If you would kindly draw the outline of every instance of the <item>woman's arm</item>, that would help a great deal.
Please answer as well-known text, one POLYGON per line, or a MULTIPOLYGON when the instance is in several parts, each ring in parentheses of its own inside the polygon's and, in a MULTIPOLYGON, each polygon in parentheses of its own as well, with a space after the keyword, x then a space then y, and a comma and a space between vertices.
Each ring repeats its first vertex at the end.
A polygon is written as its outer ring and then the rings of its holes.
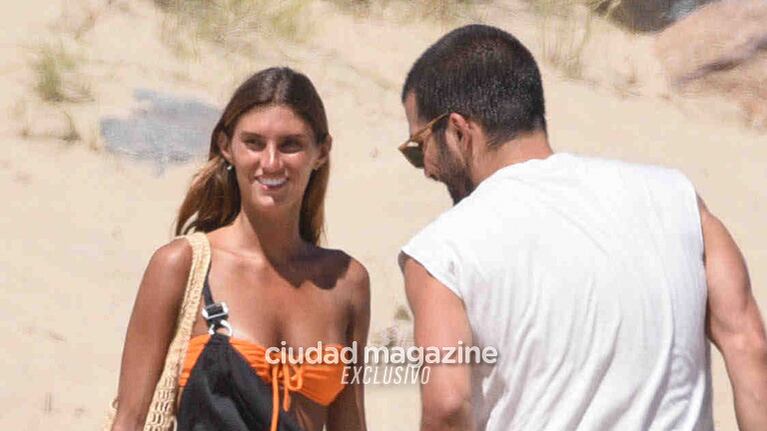
POLYGON ((164 365, 164 360, 175 329, 176 322, 192 262, 192 248, 185 239, 176 239, 156 251, 149 262, 140 285, 128 326, 123 352, 118 391, 118 405, 112 431, 131 431, 143 429, 155 387, 164 365))
MULTIPOLYGON (((364 350, 367 340, 370 317, 370 298, 369 277, 365 268, 353 259, 348 270, 348 282, 352 288, 351 311, 352 316, 349 326, 349 341, 356 342, 358 366, 364 366, 364 350)), ((360 382, 350 382, 330 406, 328 412, 327 431, 366 431, 366 426, 364 406, 364 384, 360 382)), ((349 376, 354 374, 350 371, 349 376)))

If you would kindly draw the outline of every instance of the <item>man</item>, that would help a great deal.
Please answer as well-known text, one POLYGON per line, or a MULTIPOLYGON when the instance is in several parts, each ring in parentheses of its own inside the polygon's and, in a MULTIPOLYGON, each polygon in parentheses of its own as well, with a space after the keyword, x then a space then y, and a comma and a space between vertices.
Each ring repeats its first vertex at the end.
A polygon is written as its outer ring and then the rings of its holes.
POLYGON ((420 56, 407 76, 402 96, 412 138, 400 150, 430 178, 444 183, 456 205, 417 234, 403 249, 399 259, 404 273, 407 296, 415 317, 415 339, 418 346, 493 346, 499 351, 495 364, 432 366, 429 382, 422 386, 422 430, 713 430, 708 336, 723 354, 734 391, 737 420, 742 430, 767 430, 767 338, 741 253, 721 222, 707 210, 686 177, 674 170, 552 152, 547 137, 543 94, 539 70, 530 52, 511 35, 493 27, 473 25, 451 31, 420 56))

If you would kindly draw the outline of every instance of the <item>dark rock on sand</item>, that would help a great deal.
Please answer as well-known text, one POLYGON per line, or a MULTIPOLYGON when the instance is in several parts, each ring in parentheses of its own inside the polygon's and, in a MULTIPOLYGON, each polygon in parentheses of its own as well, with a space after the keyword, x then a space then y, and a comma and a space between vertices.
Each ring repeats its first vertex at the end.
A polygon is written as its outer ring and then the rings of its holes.
MULTIPOLYGON (((713 0, 614 0, 616 6, 608 13, 611 18, 631 30, 644 32, 660 30, 688 15, 701 6, 713 0)), ((610 1, 604 1, 599 9, 602 13, 607 13, 611 3, 610 1)))
POLYGON ((141 160, 149 160, 156 163, 161 172, 168 163, 182 163, 198 157, 205 157, 209 148, 211 132, 221 113, 217 108, 197 100, 145 89, 135 89, 134 98, 141 104, 141 108, 134 109, 128 118, 107 117, 100 120, 100 130, 109 151, 141 160))

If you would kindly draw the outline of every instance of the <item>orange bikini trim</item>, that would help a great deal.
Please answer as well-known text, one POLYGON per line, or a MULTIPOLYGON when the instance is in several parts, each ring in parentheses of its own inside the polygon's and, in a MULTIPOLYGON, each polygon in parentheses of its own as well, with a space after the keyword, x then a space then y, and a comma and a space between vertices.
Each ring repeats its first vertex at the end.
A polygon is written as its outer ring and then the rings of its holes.
MULTIPOLYGON (((331 364, 270 364, 266 359, 266 348, 258 344, 235 338, 230 338, 230 343, 247 361, 258 375, 266 382, 272 384, 273 400, 273 406, 271 430, 276 431, 278 414, 279 398, 279 386, 283 388, 283 399, 282 406, 284 411, 288 411, 291 403, 290 392, 298 392, 315 402, 327 407, 345 387, 342 380, 345 366, 342 362, 331 364)), ((184 387, 188 381, 191 371, 210 338, 208 333, 191 338, 189 343, 187 353, 179 379, 179 386, 184 387)), ((344 348, 339 344, 324 345, 325 350, 344 348)))

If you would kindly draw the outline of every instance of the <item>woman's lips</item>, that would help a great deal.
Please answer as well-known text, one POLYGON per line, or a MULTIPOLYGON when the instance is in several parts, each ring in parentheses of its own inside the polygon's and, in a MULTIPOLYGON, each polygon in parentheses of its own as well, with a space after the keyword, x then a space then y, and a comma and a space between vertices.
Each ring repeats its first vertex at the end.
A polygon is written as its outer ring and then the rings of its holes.
POLYGON ((287 178, 283 177, 279 178, 266 178, 262 177, 255 180, 262 186, 260 187, 264 190, 271 191, 279 189, 287 183, 287 178))

